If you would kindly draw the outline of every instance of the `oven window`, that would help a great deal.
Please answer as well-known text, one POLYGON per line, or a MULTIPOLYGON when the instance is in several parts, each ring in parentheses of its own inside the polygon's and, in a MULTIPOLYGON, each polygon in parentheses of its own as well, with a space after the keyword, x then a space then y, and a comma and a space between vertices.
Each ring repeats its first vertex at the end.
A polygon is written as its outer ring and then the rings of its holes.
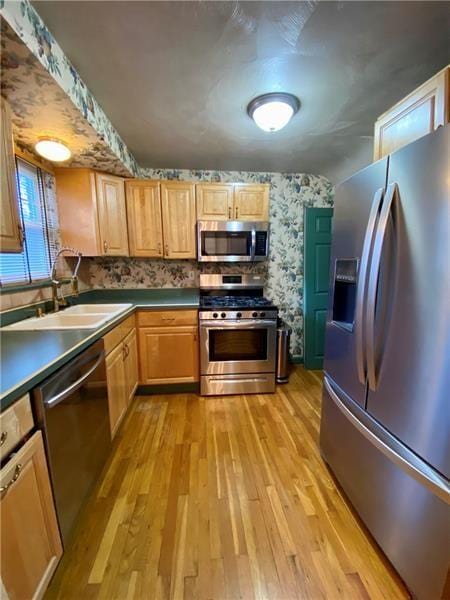
POLYGON ((250 256, 251 252, 251 232, 234 232, 206 231, 202 233, 202 256, 250 256))
POLYGON ((209 361, 254 361, 267 360, 267 343, 268 331, 264 328, 259 329, 250 329, 216 330, 209 331, 209 361))

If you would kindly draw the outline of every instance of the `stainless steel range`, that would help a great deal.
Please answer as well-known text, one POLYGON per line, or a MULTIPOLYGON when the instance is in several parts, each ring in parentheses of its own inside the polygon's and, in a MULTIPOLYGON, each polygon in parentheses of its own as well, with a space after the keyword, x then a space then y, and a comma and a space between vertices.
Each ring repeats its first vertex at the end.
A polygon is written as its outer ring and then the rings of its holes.
POLYGON ((276 333, 278 309, 263 294, 263 277, 258 275, 224 274, 222 275, 200 275, 200 310, 199 314, 200 328, 201 395, 220 395, 246 393, 266 393, 275 391, 276 333))

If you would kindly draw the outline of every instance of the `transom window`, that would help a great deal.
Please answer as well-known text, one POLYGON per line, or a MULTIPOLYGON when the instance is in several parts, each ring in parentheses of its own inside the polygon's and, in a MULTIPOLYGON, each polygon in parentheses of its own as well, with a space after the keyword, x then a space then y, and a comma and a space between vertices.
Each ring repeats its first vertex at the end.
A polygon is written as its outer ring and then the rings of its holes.
POLYGON ((17 157, 16 163, 19 203, 19 211, 24 233, 24 245, 22 253, 0 253, 0 285, 3 286, 35 283, 49 279, 51 264, 57 248, 57 235, 58 231, 55 206, 54 179, 52 175, 17 157))

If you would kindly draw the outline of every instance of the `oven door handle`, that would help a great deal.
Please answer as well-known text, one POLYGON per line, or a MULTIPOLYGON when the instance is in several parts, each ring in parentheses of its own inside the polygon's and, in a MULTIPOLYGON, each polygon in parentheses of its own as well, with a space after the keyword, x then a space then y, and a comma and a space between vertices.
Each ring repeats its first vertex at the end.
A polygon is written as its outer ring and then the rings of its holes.
POLYGON ((244 322, 241 320, 205 320, 200 322, 200 327, 204 329, 212 330, 213 329, 217 330, 218 329, 222 330, 228 328, 231 324, 234 328, 245 329, 252 329, 264 327, 276 329, 276 321, 270 320, 261 320, 249 322, 244 322))

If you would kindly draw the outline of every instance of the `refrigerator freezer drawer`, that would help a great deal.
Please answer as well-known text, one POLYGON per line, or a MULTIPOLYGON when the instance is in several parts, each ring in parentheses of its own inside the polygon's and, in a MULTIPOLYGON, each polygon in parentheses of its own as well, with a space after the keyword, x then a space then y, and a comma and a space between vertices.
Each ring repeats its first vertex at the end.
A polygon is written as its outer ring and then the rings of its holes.
POLYGON ((380 546, 414 595, 421 600, 442 597, 450 558, 450 529, 449 506, 428 487, 409 474, 379 449, 357 429, 329 392, 324 388, 322 412, 321 437, 322 455, 333 471, 350 500, 380 546))

